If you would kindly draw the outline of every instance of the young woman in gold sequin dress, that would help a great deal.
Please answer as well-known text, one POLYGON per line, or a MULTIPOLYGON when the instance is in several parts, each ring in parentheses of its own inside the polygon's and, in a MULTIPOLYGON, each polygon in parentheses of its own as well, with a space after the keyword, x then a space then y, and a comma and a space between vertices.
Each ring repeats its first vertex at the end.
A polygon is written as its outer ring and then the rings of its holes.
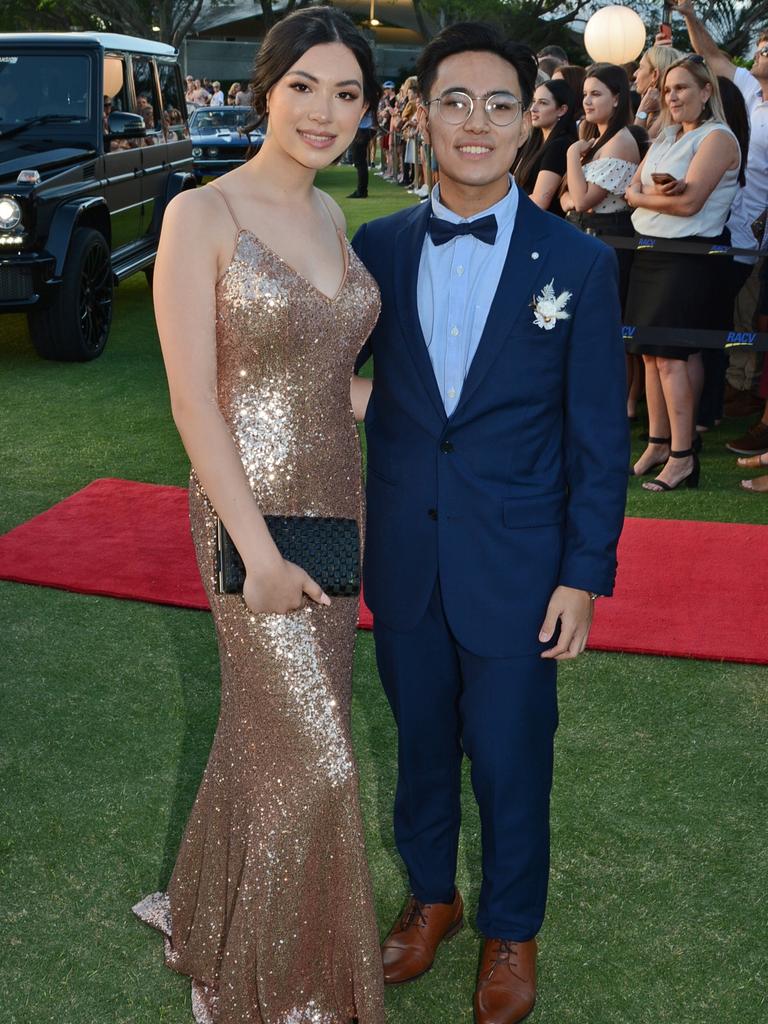
POLYGON ((272 29, 258 53, 253 93, 257 111, 269 109, 269 134, 258 157, 209 186, 177 197, 166 214, 154 281, 156 316, 168 375, 174 418, 191 459, 190 514, 199 567, 210 600, 220 647, 222 682, 221 712, 213 747, 167 891, 148 897, 133 910, 165 935, 166 965, 191 977, 195 1021, 223 1024, 384 1024, 382 969, 365 852, 349 723, 352 658, 358 610, 357 598, 328 598, 300 568, 283 560, 270 537, 261 514, 341 516, 363 521, 357 425, 370 395, 370 383, 351 376, 355 358, 379 315, 378 289, 347 243, 339 207, 314 187, 315 172, 338 158, 351 143, 363 113, 379 99, 370 51, 348 18, 332 8, 311 8, 292 15, 272 29), (244 596, 218 595, 214 588, 215 508, 246 562, 244 596))

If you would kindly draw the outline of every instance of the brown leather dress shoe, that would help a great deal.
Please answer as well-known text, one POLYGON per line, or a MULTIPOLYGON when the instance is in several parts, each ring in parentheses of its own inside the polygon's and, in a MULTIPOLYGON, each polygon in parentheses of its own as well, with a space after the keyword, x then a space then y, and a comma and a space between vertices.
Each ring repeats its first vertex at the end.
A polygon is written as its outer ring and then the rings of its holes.
POLYGON ((398 984, 416 979, 432 967, 437 948, 441 942, 454 936, 463 926, 463 900, 457 889, 452 903, 425 904, 410 896, 401 915, 382 944, 382 953, 385 984, 398 984))
POLYGON ((536 966, 537 944, 535 939, 519 942, 496 939, 487 939, 484 945, 474 1000, 475 1019, 477 1024, 516 1024, 528 1017, 534 1007, 536 996, 536 966))
POLYGON ((768 452, 768 424, 762 420, 750 427, 744 435, 726 444, 726 448, 734 453, 747 456, 752 455, 757 455, 768 452))

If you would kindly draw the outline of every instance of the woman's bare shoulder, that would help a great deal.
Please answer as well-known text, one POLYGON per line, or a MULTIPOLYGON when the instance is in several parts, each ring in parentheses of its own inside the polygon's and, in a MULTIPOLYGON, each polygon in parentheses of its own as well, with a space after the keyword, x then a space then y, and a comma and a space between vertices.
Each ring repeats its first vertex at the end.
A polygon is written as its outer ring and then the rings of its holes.
POLYGON ((166 236, 170 233, 187 244, 203 243, 207 246, 213 241, 217 243, 232 235, 234 225, 222 195, 216 195, 217 189, 208 185, 181 192, 170 201, 164 216, 163 229, 166 236))
POLYGON ((640 156, 638 146, 634 137, 628 128, 622 128, 606 145, 603 149, 602 155, 632 163, 639 164, 640 156))

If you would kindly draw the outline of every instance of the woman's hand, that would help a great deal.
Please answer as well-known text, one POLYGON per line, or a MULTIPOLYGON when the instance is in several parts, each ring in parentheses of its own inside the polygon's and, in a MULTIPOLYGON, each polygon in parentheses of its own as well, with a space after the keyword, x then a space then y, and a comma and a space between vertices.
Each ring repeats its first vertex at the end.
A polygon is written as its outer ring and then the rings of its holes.
POLYGON ((592 140, 577 140, 576 142, 572 143, 568 150, 569 154, 572 153, 576 155, 580 158, 584 154, 590 149, 592 148, 592 140))
POLYGON ((301 607, 305 595, 321 605, 328 606, 331 602, 320 586, 301 567, 280 558, 267 568, 256 572, 252 571, 247 572, 243 590, 243 597, 246 604, 252 612, 259 613, 285 614, 301 607))
POLYGON ((654 87, 650 87, 643 95, 638 109, 638 113, 642 112, 649 113, 655 113, 659 112, 661 108, 660 93, 658 89, 654 87))
POLYGON ((560 200, 561 209, 566 213, 575 210, 575 204, 570 194, 566 191, 561 195, 560 200))
POLYGON ((639 186, 631 183, 624 195, 625 200, 632 209, 637 208, 642 205, 639 199, 645 192, 654 190, 656 186, 639 186))
POLYGON ((656 193, 660 195, 669 196, 675 196, 683 194, 687 187, 687 183, 685 179, 675 179, 675 180, 656 186, 656 193))

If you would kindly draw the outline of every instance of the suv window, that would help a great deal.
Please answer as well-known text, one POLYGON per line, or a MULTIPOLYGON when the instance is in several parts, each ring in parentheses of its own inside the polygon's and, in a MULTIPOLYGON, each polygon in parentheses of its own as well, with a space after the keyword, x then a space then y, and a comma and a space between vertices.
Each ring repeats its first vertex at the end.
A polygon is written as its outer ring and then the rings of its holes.
MULTIPOLYGON (((106 138, 109 132, 109 116, 112 111, 132 112, 130 103, 126 73, 126 61, 124 56, 116 54, 105 54, 103 74, 104 82, 103 132, 106 138)), ((122 151, 139 147, 139 140, 132 139, 111 140, 106 147, 109 152, 122 151)))
MULTIPOLYGON (((145 57, 133 56, 132 60, 136 105, 135 111, 143 116, 148 132, 152 132, 161 130, 160 107, 153 67, 151 61, 145 57)), ((152 140, 147 140, 150 144, 152 140)))
POLYGON ((113 110, 120 111, 130 111, 126 79, 125 60, 121 55, 109 54, 104 57, 104 99, 110 102, 113 110))
POLYGON ((79 54, 11 54, 0 51, 0 125, 7 127, 39 117, 85 119, 91 117, 90 77, 91 63, 87 56, 79 54))
POLYGON ((188 137, 184 116, 186 105, 185 97, 182 91, 179 74, 175 63, 158 60, 157 66, 161 92, 162 120, 167 139, 171 141, 188 137))

